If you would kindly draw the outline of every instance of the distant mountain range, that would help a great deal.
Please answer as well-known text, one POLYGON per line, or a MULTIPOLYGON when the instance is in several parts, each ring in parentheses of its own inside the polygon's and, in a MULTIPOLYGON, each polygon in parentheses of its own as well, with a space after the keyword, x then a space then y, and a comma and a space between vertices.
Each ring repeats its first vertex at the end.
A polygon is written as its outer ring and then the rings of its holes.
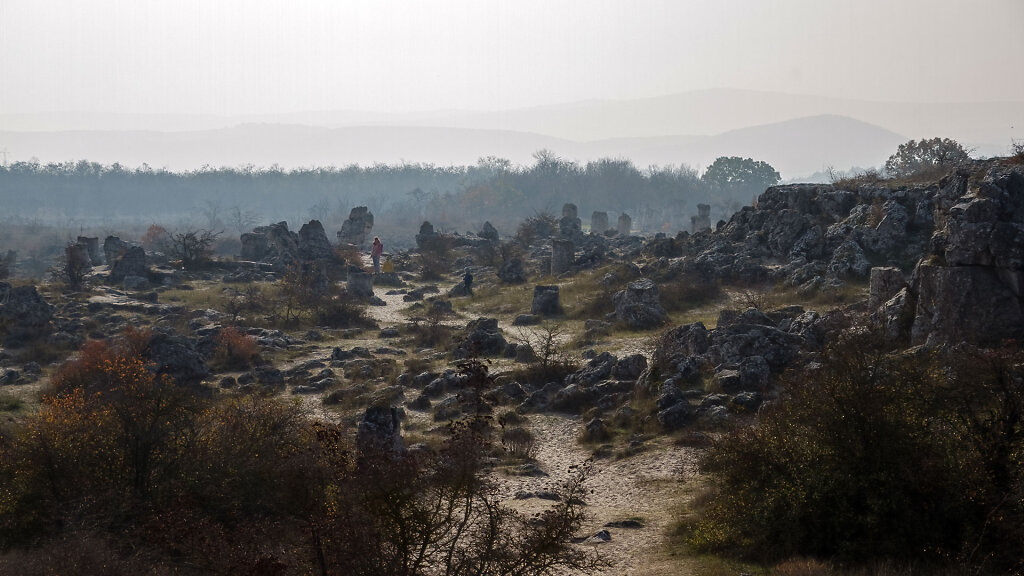
POLYGON ((438 111, 397 115, 348 111, 312 112, 250 116, 87 114, 0 114, 0 149, 6 148, 9 160, 63 161, 83 158, 107 164, 117 162, 132 167, 142 164, 179 170, 203 166, 278 165, 282 167, 410 162, 442 164, 471 164, 483 156, 500 156, 521 164, 532 164, 532 153, 547 148, 562 157, 583 162, 603 157, 629 158, 638 166, 684 163, 702 169, 720 155, 751 157, 771 163, 789 180, 831 168, 878 166, 907 139, 938 136, 955 138, 981 155, 1004 154, 1013 138, 1024 139, 1024 102, 955 103, 945 104, 877 102, 725 89, 699 91, 637 100, 599 100, 497 112, 438 111))
POLYGON ((103 164, 120 163, 131 168, 145 163, 158 169, 187 170, 203 166, 276 165, 286 168, 310 166, 411 162, 441 164, 473 164, 482 156, 496 156, 529 165, 536 150, 549 149, 564 158, 582 162, 605 157, 628 158, 640 167, 685 163, 696 168, 704 168, 720 155, 735 155, 765 160, 787 177, 810 174, 828 167, 870 166, 880 164, 906 138, 880 128, 842 116, 818 116, 725 132, 714 136, 663 136, 608 139, 580 142, 533 133, 459 128, 372 126, 329 128, 275 124, 247 124, 229 128, 182 132, 114 131, 0 132, 0 140, 8 149, 30 154, 44 162, 86 158, 103 164))

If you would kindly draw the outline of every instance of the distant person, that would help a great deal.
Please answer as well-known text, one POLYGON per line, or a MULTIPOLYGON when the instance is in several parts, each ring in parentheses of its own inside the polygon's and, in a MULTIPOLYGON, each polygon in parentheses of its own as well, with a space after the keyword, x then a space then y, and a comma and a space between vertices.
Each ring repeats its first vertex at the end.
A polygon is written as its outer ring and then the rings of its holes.
POLYGON ((379 237, 374 237, 374 238, 371 250, 371 257, 373 264, 375 274, 380 274, 380 260, 383 253, 383 245, 379 237))
POLYGON ((382 271, 387 274, 394 273, 394 264, 392 261, 391 257, 387 257, 382 265, 382 271))
POLYGON ((473 276, 468 266, 465 270, 465 273, 463 277, 463 281, 465 290, 468 295, 473 295, 472 288, 473 276))

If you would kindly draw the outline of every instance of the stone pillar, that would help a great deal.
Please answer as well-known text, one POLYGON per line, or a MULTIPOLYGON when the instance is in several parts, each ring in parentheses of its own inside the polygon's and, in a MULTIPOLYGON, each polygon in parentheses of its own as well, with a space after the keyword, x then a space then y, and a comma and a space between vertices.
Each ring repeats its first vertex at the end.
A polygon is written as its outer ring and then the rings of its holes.
POLYGON ((97 266, 103 264, 103 256, 98 243, 98 237, 89 237, 79 236, 77 239, 77 243, 85 246, 92 265, 97 266))
POLYGON ((571 203, 567 203, 563 205, 562 214, 562 218, 570 218, 574 219, 578 218, 578 210, 576 205, 571 203))
POLYGON ((555 315, 559 314, 561 310, 559 300, 559 287, 556 285, 536 285, 531 308, 531 313, 537 315, 555 315))
POLYGON ((561 239, 552 239, 552 245, 551 268, 551 274, 556 275, 564 273, 570 270, 574 262, 575 247, 572 241, 561 239))
POLYGON ((128 248, 128 244, 115 236, 109 236, 104 240, 103 249, 105 261, 108 265, 113 266, 117 259, 125 253, 128 248))
POLYGON ((363 300, 367 300, 373 297, 373 280, 371 275, 359 269, 354 268, 350 268, 348 273, 347 288, 349 294, 358 299, 363 300))
POLYGON ((899 268, 891 267, 874 267, 870 269, 869 292, 869 299, 868 303, 869 309, 873 311, 893 297, 904 288, 906 284, 902 273, 899 268))
POLYGON ((88 248, 85 244, 81 243, 68 245, 66 252, 66 265, 75 270, 85 272, 90 271, 93 265, 88 248))
POLYGON ((695 233, 711 229, 710 214, 710 205, 704 204, 697 204, 698 214, 699 215, 691 217, 692 232, 695 233))
POLYGON ((618 217, 617 228, 618 234, 621 236, 627 236, 631 234, 632 219, 628 214, 623 213, 618 217))
POLYGON ((609 221, 607 212, 599 211, 595 211, 592 213, 591 226, 591 233, 598 234, 603 234, 609 227, 609 221))
POLYGON ((366 409, 357 429, 357 447, 361 456, 379 457, 385 454, 402 453, 405 448, 401 433, 401 425, 398 410, 391 406, 372 406, 366 409))
POLYGON ((367 243, 374 223, 374 218, 366 206, 360 206, 352 209, 347 220, 343 222, 342 228, 337 234, 339 244, 343 245, 348 244, 352 244, 360 247, 367 243))

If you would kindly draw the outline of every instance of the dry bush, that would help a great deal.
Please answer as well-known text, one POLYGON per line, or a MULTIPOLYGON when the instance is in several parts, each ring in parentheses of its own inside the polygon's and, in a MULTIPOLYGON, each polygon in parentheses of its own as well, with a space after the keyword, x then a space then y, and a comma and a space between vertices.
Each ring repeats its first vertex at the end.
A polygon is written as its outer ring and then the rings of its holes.
POLYGON ((912 354, 890 352, 883 337, 850 332, 826 349, 816 370, 790 374, 785 383, 786 394, 770 409, 762 410, 757 426, 735 430, 713 445, 701 466, 721 489, 692 528, 689 541, 699 549, 737 552, 765 562, 798 555, 834 559, 858 565, 895 561, 1011 572, 1024 568, 1017 553, 1024 538, 1024 466, 1018 455, 1024 452, 1024 359, 1017 345, 994 351, 959 349, 940 356, 922 350, 912 354))
POLYGON ((514 456, 524 458, 532 458, 536 447, 536 439, 532 432, 526 428, 519 426, 507 427, 503 427, 501 435, 501 442, 505 449, 514 456))
POLYGON ((260 348, 254 338, 243 333, 234 327, 227 327, 220 330, 214 340, 214 351, 210 361, 211 366, 220 370, 243 370, 260 361, 260 348))

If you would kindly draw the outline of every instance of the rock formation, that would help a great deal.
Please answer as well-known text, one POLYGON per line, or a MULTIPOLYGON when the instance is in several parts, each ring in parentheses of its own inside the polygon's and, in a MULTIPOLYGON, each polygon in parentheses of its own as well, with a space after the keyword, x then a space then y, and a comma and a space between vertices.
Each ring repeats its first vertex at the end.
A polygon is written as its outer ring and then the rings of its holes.
POLYGON ((374 218, 366 206, 359 206, 352 209, 348 218, 343 222, 341 230, 337 234, 339 244, 344 245, 350 244, 359 247, 363 247, 371 238, 370 234, 374 224, 374 218))

